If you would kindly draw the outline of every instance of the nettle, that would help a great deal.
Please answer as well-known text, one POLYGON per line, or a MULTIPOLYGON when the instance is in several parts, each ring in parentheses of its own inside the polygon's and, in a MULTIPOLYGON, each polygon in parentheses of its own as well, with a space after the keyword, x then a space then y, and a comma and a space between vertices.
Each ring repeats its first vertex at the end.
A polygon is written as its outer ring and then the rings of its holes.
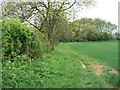
POLYGON ((41 55, 42 54, 42 50, 41 43, 39 40, 39 38, 37 38, 37 36, 35 32, 32 28, 28 28, 27 25, 26 25, 22 23, 21 23, 19 19, 6 19, 2 21, 2 55, 3 61, 7 59, 14 61, 15 60, 23 60, 21 59, 25 60, 30 58, 34 58, 41 55))

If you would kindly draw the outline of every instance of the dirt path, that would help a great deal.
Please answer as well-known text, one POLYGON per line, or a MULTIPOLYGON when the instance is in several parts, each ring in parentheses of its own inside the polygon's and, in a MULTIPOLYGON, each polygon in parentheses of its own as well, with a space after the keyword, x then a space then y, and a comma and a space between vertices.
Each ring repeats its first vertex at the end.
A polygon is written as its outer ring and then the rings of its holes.
POLYGON ((92 67, 94 70, 94 72, 97 73, 95 74, 99 76, 99 75, 103 74, 104 67, 105 68, 112 69, 108 72, 114 74, 118 74, 118 71, 115 69, 111 67, 102 65, 97 64, 90 62, 92 63, 90 63, 92 67))
POLYGON ((103 72, 103 68, 106 66, 101 65, 93 64, 91 65, 94 70, 97 76, 98 74, 98 76, 101 75, 103 72))
POLYGON ((84 63, 83 65, 83 63, 80 59, 80 62, 82 66, 83 69, 87 68, 86 67, 84 63))

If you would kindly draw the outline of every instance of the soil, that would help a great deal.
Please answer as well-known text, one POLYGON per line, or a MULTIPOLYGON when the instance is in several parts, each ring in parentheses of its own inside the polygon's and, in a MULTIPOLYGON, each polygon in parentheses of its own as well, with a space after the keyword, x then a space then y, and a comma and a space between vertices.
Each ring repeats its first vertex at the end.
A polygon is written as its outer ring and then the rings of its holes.
POLYGON ((92 63, 90 63, 96 74, 96 75, 100 76, 99 75, 103 74, 103 69, 106 68, 110 68, 112 70, 108 72, 110 73, 115 74, 118 74, 118 70, 117 72, 115 69, 108 66, 101 65, 92 63))
POLYGON ((92 64, 91 65, 94 70, 97 76, 98 74, 98 76, 101 75, 103 72, 103 68, 106 67, 102 65, 92 64))

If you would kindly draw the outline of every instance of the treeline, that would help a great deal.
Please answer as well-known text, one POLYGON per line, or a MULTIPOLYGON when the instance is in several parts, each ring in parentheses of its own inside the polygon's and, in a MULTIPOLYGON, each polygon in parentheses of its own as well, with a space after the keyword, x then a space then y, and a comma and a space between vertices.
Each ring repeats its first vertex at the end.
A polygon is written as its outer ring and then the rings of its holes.
POLYGON ((73 41, 72 42, 76 41, 80 42, 78 41, 104 41, 109 40, 118 39, 117 32, 117 25, 113 24, 110 22, 108 22, 104 20, 98 18, 94 19, 90 18, 81 18, 80 20, 76 20, 72 22, 70 22, 68 26, 61 36, 62 37, 58 40, 62 42, 67 42, 71 41, 69 42, 73 41))

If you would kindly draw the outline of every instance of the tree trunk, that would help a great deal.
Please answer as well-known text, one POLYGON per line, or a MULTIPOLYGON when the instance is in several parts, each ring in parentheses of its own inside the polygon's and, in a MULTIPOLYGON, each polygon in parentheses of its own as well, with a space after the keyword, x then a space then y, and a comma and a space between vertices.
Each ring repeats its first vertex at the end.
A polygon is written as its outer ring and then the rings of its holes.
POLYGON ((50 42, 51 50, 52 52, 55 48, 55 44, 54 39, 51 39, 50 42))
POLYGON ((50 49, 52 52, 55 48, 55 41, 53 37, 54 37, 52 34, 52 32, 49 32, 48 35, 48 39, 50 43, 50 49))

